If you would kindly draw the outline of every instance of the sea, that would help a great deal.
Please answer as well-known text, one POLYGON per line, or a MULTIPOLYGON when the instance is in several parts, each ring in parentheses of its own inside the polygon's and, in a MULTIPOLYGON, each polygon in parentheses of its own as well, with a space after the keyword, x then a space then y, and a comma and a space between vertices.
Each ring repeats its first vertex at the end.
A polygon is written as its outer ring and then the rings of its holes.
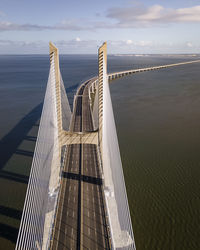
MULTIPOLYGON (((200 250, 200 244, 200 91, 200 63, 196 63, 139 73, 121 78, 110 83, 110 88, 123 167, 135 241, 137 250, 200 250)), ((49 55, 0 55, 0 250, 14 249, 19 228, 36 139, 49 71, 49 55)), ((60 67, 70 104, 72 107, 74 94, 81 83, 98 73, 97 55, 60 55, 60 67)), ((108 72, 112 72, 200 59, 200 55, 108 55, 108 72)))

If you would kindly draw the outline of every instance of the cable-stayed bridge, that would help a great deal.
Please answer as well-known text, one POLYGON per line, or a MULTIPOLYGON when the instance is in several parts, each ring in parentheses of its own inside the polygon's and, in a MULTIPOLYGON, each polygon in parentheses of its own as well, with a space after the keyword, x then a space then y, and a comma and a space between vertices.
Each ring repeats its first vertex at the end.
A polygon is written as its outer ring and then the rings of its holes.
POLYGON ((136 249, 125 186, 121 161, 108 82, 115 79, 134 73, 187 64, 200 62, 200 60, 126 71, 107 74, 107 53, 106 42, 98 50, 99 76, 88 80, 80 86, 74 98, 73 113, 71 111, 60 72, 58 49, 50 42, 50 69, 44 103, 33 160, 17 242, 16 249, 136 249))

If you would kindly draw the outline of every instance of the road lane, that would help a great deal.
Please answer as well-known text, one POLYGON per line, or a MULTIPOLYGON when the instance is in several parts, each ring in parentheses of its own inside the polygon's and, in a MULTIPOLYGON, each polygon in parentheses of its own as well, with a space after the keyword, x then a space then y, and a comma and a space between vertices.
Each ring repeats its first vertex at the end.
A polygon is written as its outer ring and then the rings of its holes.
MULTIPOLYGON (((110 249, 110 243, 108 235, 108 228, 106 218, 106 212, 104 196, 102 185, 102 179, 97 151, 97 145, 89 144, 72 144, 67 147, 66 163, 64 166, 61 182, 61 187, 58 200, 58 204, 56 212, 55 223, 51 241, 51 249, 110 249)), ((88 90, 90 82, 89 80, 78 89, 75 99, 72 121, 70 130, 73 132, 94 131, 88 90)))

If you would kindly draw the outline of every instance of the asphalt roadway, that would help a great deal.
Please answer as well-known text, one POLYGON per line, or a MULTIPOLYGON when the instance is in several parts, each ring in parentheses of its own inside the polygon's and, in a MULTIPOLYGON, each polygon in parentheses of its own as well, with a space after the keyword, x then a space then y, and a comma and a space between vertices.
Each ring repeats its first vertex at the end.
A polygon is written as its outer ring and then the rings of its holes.
MULTIPOLYGON (((89 249, 93 250, 98 249, 110 249, 110 243, 106 216, 106 212, 100 167, 97 151, 97 146, 93 144, 73 144, 66 147, 66 163, 63 170, 61 185, 61 189, 59 195, 54 228, 51 240, 51 245, 50 249, 89 249)), ((79 89, 75 98, 75 102, 70 130, 74 132, 93 131, 93 124, 88 93, 88 87, 91 81, 89 81, 84 84, 79 89)))

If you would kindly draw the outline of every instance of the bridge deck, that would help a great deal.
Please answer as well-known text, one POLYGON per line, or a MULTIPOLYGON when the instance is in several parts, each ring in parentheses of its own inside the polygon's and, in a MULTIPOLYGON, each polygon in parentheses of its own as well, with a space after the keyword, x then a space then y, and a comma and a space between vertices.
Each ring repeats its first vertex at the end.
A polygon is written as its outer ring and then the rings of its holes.
MULTIPOLYGON (((102 183, 100 167, 97 151, 97 146, 93 144, 72 144, 67 147, 66 163, 64 167, 61 183, 61 187, 56 214, 55 224, 51 242, 51 249, 110 249, 110 245, 109 241, 106 221, 104 196, 102 188, 102 183)), ((88 82, 79 89, 75 102, 75 106, 72 119, 71 131, 77 132, 86 131, 93 131, 93 126, 88 93, 88 82)))

